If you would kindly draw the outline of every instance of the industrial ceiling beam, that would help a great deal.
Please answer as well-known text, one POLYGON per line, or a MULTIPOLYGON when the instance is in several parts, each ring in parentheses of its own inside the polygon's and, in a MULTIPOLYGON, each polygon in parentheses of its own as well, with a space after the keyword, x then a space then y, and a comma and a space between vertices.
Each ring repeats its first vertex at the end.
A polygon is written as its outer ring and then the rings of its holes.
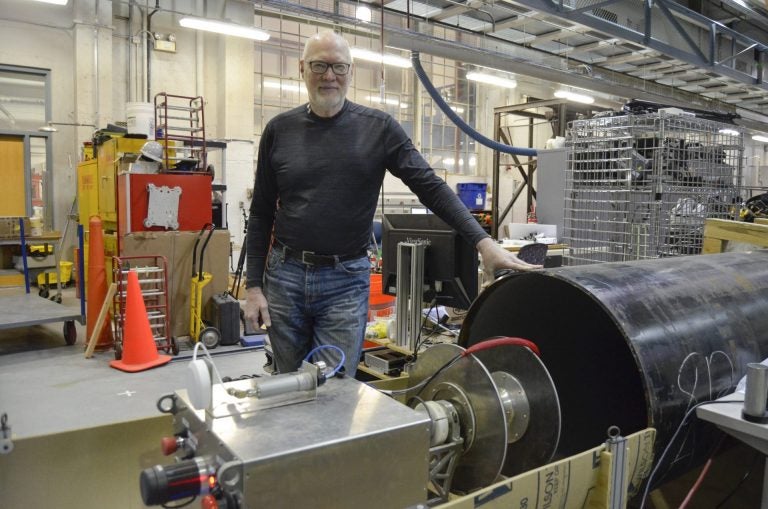
POLYGON ((607 40, 600 40, 575 46, 568 46, 561 49, 555 50, 555 53, 560 54, 571 53, 569 54, 577 53, 581 53, 602 48, 613 45, 617 46, 621 46, 619 39, 609 39, 607 40))
POLYGON ((502 0, 502 2, 515 4, 589 27, 613 37, 617 37, 652 49, 681 61, 690 63, 744 83, 768 90, 765 78, 764 52, 768 51, 768 45, 752 39, 685 7, 666 0, 657 0, 653 3, 645 2, 645 10, 641 13, 643 18, 640 24, 645 27, 643 31, 631 29, 594 14, 594 8, 587 10, 572 9, 562 2, 554 2, 550 0, 502 0), (702 37, 710 43, 705 52, 698 48, 687 50, 660 38, 658 33, 653 32, 652 15, 651 8, 658 8, 662 15, 681 29, 688 44, 693 46, 694 39, 680 23, 680 19, 689 21, 699 27, 703 32, 702 37), (755 66, 761 74, 756 77, 717 62, 715 56, 718 41, 724 38, 736 41, 743 47, 755 44, 755 66))
POLYGON ((533 21, 532 16, 534 16, 538 13, 534 11, 522 14, 497 22, 494 27, 488 27, 482 30, 484 33, 497 32, 506 29, 515 29, 520 26, 522 26, 533 21))
POLYGON ((614 57, 608 57, 601 65, 608 66, 617 65, 645 59, 654 58, 658 56, 653 50, 647 49, 643 50, 621 54, 614 57))

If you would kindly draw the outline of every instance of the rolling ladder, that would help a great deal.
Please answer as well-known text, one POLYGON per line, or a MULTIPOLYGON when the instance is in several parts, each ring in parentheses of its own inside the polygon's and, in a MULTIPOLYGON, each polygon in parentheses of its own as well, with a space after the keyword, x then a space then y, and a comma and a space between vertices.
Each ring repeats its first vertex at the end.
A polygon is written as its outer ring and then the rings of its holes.
POLYGON ((176 355, 179 350, 175 340, 171 335, 170 322, 170 309, 168 295, 167 262, 165 256, 126 256, 122 257, 113 257, 113 280, 116 285, 113 316, 115 336, 115 356, 117 360, 121 360, 125 320, 125 315, 127 299, 127 287, 128 273, 132 270, 136 272, 141 290, 151 331, 158 350, 162 350, 166 353, 176 355))
POLYGON ((157 140, 162 142, 164 149, 164 157, 165 171, 207 172, 207 158, 203 100, 202 96, 194 97, 173 95, 162 92, 156 95, 154 100, 155 110, 155 124, 157 131, 157 140))

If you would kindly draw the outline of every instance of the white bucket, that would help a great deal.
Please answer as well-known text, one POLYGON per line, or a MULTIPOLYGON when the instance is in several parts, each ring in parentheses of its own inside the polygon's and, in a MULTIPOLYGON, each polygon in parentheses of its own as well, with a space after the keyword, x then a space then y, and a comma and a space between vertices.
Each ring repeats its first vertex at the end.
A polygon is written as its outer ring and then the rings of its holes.
POLYGON ((43 217, 31 217, 29 223, 30 221, 30 236, 34 237, 38 237, 42 236, 43 232, 43 217))
POLYGON ((154 107, 152 103, 130 102, 126 104, 127 130, 129 134, 142 134, 146 135, 148 140, 155 140, 155 126, 154 107))

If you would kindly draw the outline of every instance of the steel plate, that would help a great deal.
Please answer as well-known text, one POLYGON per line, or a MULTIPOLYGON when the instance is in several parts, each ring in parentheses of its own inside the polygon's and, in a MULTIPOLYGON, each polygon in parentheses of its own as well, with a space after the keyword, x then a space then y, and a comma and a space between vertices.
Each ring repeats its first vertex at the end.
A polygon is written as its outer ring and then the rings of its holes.
MULTIPOLYGON (((441 372, 423 388, 408 393, 408 398, 417 396, 425 400, 432 400, 435 395, 440 396, 447 393, 445 387, 456 386, 461 388, 468 401, 474 415, 474 431, 472 439, 458 463, 452 485, 452 491, 467 492, 489 485, 497 479, 503 466, 507 448, 507 433, 502 402, 489 372, 473 355, 462 358, 453 365, 441 372)), ((409 374, 410 383, 413 387, 427 378, 464 351, 462 347, 450 344, 437 344, 420 353, 409 374)), ((457 407, 462 403, 457 401, 457 407)))
POLYGON ((505 345, 473 353, 490 373, 505 372, 514 377, 523 387, 530 409, 529 422, 525 433, 516 441, 507 445, 507 452, 502 473, 507 476, 513 476, 549 463, 557 449, 561 426, 560 406, 554 383, 541 359, 528 348, 520 346, 505 345))

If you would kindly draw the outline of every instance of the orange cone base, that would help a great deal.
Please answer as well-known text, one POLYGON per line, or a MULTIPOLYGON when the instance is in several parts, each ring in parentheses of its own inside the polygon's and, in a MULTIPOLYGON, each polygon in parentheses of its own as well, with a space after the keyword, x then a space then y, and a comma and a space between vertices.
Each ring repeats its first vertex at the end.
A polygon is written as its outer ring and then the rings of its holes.
POLYGON ((103 344, 98 342, 95 346, 94 350, 97 351, 101 352, 110 350, 114 348, 114 344, 112 343, 107 343, 103 344))
POLYGON ((173 358, 168 355, 158 355, 155 359, 141 364, 127 364, 122 360, 115 360, 110 362, 110 366, 116 369, 127 372, 137 372, 150 369, 159 366, 166 364, 173 358))

